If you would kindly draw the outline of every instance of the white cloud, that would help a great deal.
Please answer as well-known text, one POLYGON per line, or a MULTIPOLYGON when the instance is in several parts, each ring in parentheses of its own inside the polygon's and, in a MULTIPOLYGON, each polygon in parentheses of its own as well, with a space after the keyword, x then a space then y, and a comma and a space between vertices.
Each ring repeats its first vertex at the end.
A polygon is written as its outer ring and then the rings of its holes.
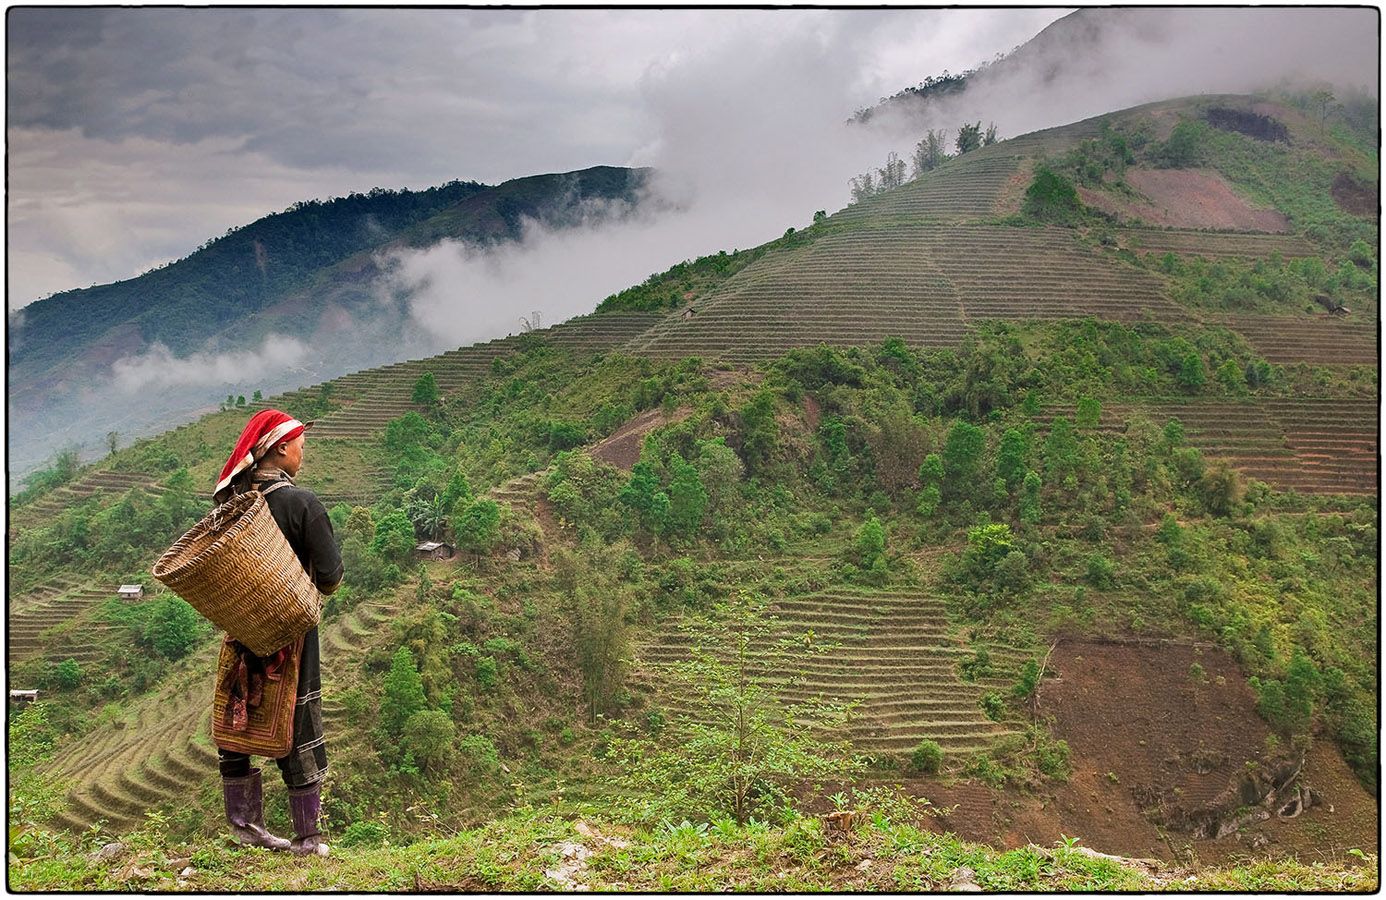
POLYGON ((175 357, 164 344, 156 343, 143 353, 118 360, 111 366, 115 388, 129 396, 152 389, 189 386, 193 387, 252 383, 260 379, 263 373, 291 370, 309 355, 311 349, 296 339, 270 335, 258 350, 221 353, 195 353, 183 358, 175 357))

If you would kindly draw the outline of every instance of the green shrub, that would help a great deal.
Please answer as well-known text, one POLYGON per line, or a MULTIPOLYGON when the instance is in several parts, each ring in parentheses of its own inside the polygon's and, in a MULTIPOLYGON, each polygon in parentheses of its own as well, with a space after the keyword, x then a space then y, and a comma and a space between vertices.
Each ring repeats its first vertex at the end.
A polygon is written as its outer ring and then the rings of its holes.
POLYGON ((474 734, 462 738, 457 745, 458 752, 468 763, 470 767, 483 774, 492 776, 499 773, 501 764, 498 750, 490 738, 484 735, 474 734))
POLYGON ((499 685, 499 669, 496 659, 492 656, 482 656, 477 659, 475 667, 478 685, 484 690, 489 691, 493 690, 499 685))
POLYGON ((1000 721, 1005 715, 1005 701, 1001 694, 995 691, 988 691, 979 699, 979 706, 987 717, 993 721, 1000 721))
POLYGON ((379 847, 388 840, 389 833, 387 827, 383 823, 367 821, 360 821, 349 824, 337 840, 344 847, 379 847))
POLYGON ((963 661, 959 665, 959 672, 962 680, 970 682, 993 675, 994 671, 989 651, 984 647, 980 647, 975 650, 973 657, 963 661))
POLYGON ((1017 682, 1011 689, 1011 695, 1018 701, 1025 701, 1032 697, 1038 686, 1040 671, 1038 662, 1033 658, 1025 661, 1022 665, 1019 672, 1017 682))
POLYGON ((1029 560, 1022 551, 1013 550, 1005 555, 997 566, 995 575, 997 585, 1003 589, 1018 594, 1028 586, 1029 574, 1029 560))
POLYGON ((1073 182, 1044 165, 1036 166, 1035 175, 1025 194, 1021 214, 1038 221, 1059 224, 1076 224, 1083 221, 1085 209, 1073 182))
POLYGON ((425 769, 437 770, 445 768, 453 756, 453 744, 456 734, 456 728, 449 715, 441 710, 424 709, 412 714, 404 724, 401 746, 405 753, 410 755, 425 769))
POLYGON ((1115 586, 1116 567, 1114 562, 1101 554, 1093 554, 1088 561, 1086 573, 1086 579, 1092 586, 1102 589, 1108 589, 1115 586))
POLYGON ((403 735, 406 724, 414 714, 426 708, 427 704, 422 682, 409 647, 399 646, 392 659, 391 667, 384 680, 381 704, 380 725, 385 734, 391 738, 398 739, 403 735))
POLYGON ((187 655, 197 644, 207 631, 205 620, 185 601, 175 596, 168 596, 159 601, 149 621, 144 634, 146 641, 160 654, 170 660, 178 660, 187 655))
POLYGON ((1055 780, 1067 780, 1071 772, 1070 755, 1070 749, 1066 741, 1043 738, 1037 742, 1035 759, 1037 766, 1042 774, 1055 780))
POLYGON ((411 402, 427 407, 433 407, 439 402, 440 396, 435 377, 432 372, 425 372, 414 384, 411 395, 411 402))
POLYGON ((61 688, 71 690, 79 686, 83 677, 83 669, 75 659, 70 658, 53 666, 53 681, 61 688))
POLYGON ((943 761, 943 750, 935 740, 923 739, 912 752, 910 758, 910 770, 916 773, 930 775, 936 774, 941 770, 943 761))
POLYGON ((871 513, 863 524, 858 530, 855 543, 856 561, 862 569, 871 569, 883 564, 886 544, 886 535, 884 527, 874 513, 871 513))

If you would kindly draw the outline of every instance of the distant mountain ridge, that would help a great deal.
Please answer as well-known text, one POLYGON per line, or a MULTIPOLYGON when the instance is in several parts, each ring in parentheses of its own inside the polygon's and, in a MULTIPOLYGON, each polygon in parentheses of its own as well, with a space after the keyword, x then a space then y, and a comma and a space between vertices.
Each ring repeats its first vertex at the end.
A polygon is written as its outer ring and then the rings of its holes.
POLYGON ((381 356, 406 328, 399 311, 374 302, 373 287, 379 254, 451 240, 486 246, 519 239, 528 220, 561 229, 634 209, 649 170, 601 166, 577 171, 524 177, 493 186, 459 180, 422 191, 373 190, 324 201, 304 201, 213 239, 187 257, 126 281, 63 292, 37 301, 11 316, 9 335, 10 462, 12 471, 30 468, 64 446, 98 447, 107 431, 132 434, 204 411, 217 388, 161 390, 156 398, 140 397, 138 407, 112 394, 111 367, 117 360, 138 356, 159 344, 179 359, 198 352, 254 351, 268 335, 299 339, 322 348, 322 359, 303 359, 296 372, 263 379, 257 371, 224 386, 224 392, 272 391, 392 360, 381 356))

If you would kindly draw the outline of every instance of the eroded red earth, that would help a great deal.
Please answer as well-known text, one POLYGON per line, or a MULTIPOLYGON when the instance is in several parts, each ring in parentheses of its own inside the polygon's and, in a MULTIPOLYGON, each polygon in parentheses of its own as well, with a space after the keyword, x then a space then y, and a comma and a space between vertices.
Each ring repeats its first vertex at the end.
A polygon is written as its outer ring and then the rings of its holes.
POLYGON ((1316 740, 1300 777, 1323 801, 1290 819, 1272 818, 1217 840, 1196 840, 1175 832, 1163 832, 1141 812, 1153 792, 1192 805, 1213 799, 1253 762, 1266 756, 1269 731, 1255 711, 1255 697, 1235 662, 1222 650, 1181 645, 1146 646, 1088 641, 1061 642, 1049 663, 1058 676, 1045 679, 1038 703, 1039 716, 1051 718, 1053 734, 1069 743, 1073 772, 1067 783, 1050 785, 1038 793, 991 789, 983 785, 942 779, 918 779, 902 782, 907 789, 930 800, 942 814, 932 821, 936 829, 1007 849, 1033 842, 1049 846, 1065 834, 1096 850, 1126 856, 1207 863, 1245 856, 1296 856, 1305 861, 1327 858, 1345 859, 1348 848, 1374 851, 1379 810, 1375 798, 1362 788, 1331 741, 1316 740))
POLYGON ((1264 232, 1288 232, 1290 223, 1282 214, 1274 210, 1254 207, 1235 193, 1217 172, 1198 169, 1155 169, 1129 168, 1125 174, 1125 182, 1146 199, 1124 196, 1108 191, 1079 188, 1080 197, 1085 204, 1128 221, 1137 220, 1151 225, 1190 228, 1202 228, 1264 232))

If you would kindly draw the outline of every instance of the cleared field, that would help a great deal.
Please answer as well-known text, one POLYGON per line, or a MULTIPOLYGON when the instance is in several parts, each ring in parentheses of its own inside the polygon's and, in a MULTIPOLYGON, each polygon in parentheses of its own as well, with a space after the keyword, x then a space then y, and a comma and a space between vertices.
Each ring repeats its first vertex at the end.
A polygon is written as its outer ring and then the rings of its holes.
POLYGON ((790 347, 819 344, 870 345, 892 336, 918 347, 954 346, 961 342, 971 321, 993 318, 1047 320, 1091 315, 1120 320, 1188 321, 1188 313, 1162 295, 1160 281, 1131 267, 1118 265, 1079 243, 1068 229, 973 225, 898 225, 887 227, 861 227, 829 234, 809 245, 753 263, 711 296, 695 304, 690 315, 672 315, 625 346, 628 352, 668 357, 699 355, 746 363, 776 357, 790 347))
MULTIPOLYGON (((920 591, 901 590, 878 592, 841 588, 777 602, 769 612, 776 617, 775 636, 801 645, 828 644, 831 648, 808 657, 769 649, 754 654, 753 669, 784 703, 823 698, 853 702, 846 734, 858 750, 875 754, 907 754, 925 738, 937 741, 951 758, 988 750, 996 738, 1017 731, 1016 723, 991 721, 978 704, 986 689, 1008 689, 1019 664, 1032 655, 1026 649, 990 646, 995 675, 972 683, 960 679, 958 664, 972 656, 974 649, 952 635, 943 599, 920 591)), ((669 627, 640 649, 635 681, 652 694, 651 701, 672 715, 699 718, 696 702, 669 687, 670 679, 660 670, 689 657, 688 636, 669 627)))

